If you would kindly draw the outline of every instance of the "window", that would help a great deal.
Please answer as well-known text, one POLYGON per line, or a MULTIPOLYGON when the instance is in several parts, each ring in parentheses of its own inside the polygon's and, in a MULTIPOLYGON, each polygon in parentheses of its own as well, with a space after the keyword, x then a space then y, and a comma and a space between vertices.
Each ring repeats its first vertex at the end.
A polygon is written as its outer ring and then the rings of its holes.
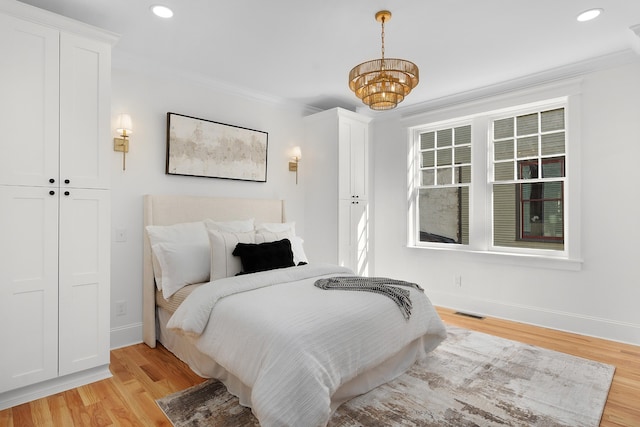
MULTIPOLYGON (((568 121, 569 111, 570 100, 570 96, 494 110, 411 127, 410 160, 409 184, 410 211, 409 246, 440 249, 447 248, 465 252, 510 255, 530 255, 538 259, 554 259, 578 261, 579 247, 577 233, 570 233, 572 225, 568 215, 570 202, 576 203, 579 196, 574 192, 571 198, 568 151, 570 146, 568 121), (568 249, 573 242, 573 252, 568 249)), ((579 227, 579 218, 574 215, 575 222, 579 227)))
POLYGON ((492 120, 491 140, 493 175, 490 179, 493 197, 493 245, 501 247, 531 248, 564 251, 564 217, 565 149, 565 108, 555 108, 512 116, 492 120))
POLYGON ((438 128, 419 133, 420 181, 420 187, 418 191, 419 230, 418 241, 423 242, 430 242, 468 244, 469 232, 469 187, 471 180, 471 126, 467 124, 455 127, 438 128))

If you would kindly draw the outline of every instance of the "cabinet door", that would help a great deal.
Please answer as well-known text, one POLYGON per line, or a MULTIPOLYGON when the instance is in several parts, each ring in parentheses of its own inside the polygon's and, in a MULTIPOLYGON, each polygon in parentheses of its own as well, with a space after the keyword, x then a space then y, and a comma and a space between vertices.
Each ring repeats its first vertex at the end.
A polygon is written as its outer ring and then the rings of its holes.
POLYGON ((64 33, 61 33, 60 42, 60 172, 61 186, 69 188, 109 188, 110 144, 110 47, 103 43, 64 33))
POLYGON ((0 140, 0 184, 14 185, 43 186, 51 185, 50 180, 58 181, 59 89, 59 32, 53 29, 0 14, 0 127, 2 134, 0 140))
POLYGON ((60 199, 59 284, 60 321, 59 330, 59 370, 62 375, 109 363, 109 309, 110 305, 109 282, 110 255, 109 251, 110 209, 110 194, 108 190, 79 189, 63 189, 60 199))
POLYGON ((3 243, 0 247, 0 341, 3 347, 0 353, 0 392, 24 386, 56 377, 58 369, 58 258, 57 238, 58 228, 58 195, 56 191, 40 187, 0 186, 0 235, 3 243))
POLYGON ((360 122, 341 118, 339 128, 339 197, 342 199, 368 199, 368 125, 360 122))
POLYGON ((351 268, 358 275, 368 275, 369 269, 368 249, 369 231, 368 201, 364 200, 341 200, 339 210, 339 265, 345 266, 351 268))

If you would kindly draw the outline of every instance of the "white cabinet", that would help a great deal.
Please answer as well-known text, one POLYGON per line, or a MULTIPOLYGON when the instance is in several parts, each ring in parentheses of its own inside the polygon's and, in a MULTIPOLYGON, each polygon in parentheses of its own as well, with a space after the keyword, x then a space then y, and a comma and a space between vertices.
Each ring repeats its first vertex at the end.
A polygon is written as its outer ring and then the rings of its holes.
POLYGON ((110 297, 109 289, 110 269, 110 195, 108 190, 82 189, 70 189, 63 192, 60 197, 59 238, 59 330, 58 334, 59 348, 59 375, 65 375, 109 363, 110 297))
POLYGON ((0 141, 0 249, 0 342, 4 343, 0 357, 0 409, 101 378, 109 377, 110 197, 109 185, 110 121, 110 55, 115 36, 21 3, 1 1, 0 9, 0 127, 3 131, 0 141))
POLYGON ((352 268, 358 274, 366 276, 369 272, 369 166, 368 146, 369 142, 369 123, 371 118, 339 108, 335 108, 306 117, 305 122, 304 162, 301 166, 305 188, 305 250, 311 261, 335 263, 352 268))
POLYGON ((0 233, 2 237, 0 245, 0 340, 3 344, 3 349, 0 353, 0 392, 56 377, 58 370, 58 206, 57 195, 49 195, 49 189, 36 187, 0 186, 0 233))
POLYGON ((61 184, 68 187, 109 189, 110 147, 109 143, 110 91, 110 44, 67 33, 0 13, 0 91, 3 95, 0 101, 0 123, 2 127, 2 155, 0 159, 0 183, 8 185, 55 186, 61 184))
POLYGON ((338 143, 339 151, 338 155, 339 177, 339 199, 368 199, 368 170, 369 166, 368 145, 368 124, 357 120, 349 119, 342 117, 339 121, 339 128, 338 143))

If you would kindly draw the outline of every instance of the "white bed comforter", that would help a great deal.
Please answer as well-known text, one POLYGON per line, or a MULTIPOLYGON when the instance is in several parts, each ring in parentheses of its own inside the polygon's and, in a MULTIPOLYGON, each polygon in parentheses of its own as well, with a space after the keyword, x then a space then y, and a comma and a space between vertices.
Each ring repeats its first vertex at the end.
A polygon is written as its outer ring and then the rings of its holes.
POLYGON ((263 427, 287 426, 304 427, 325 426, 331 415, 330 398, 339 387, 359 374, 384 362, 414 340, 424 336, 425 351, 432 351, 446 336, 445 328, 424 292, 410 288, 413 307, 411 318, 407 321, 398 307, 392 300, 380 294, 338 290, 321 290, 312 284, 319 278, 354 274, 348 269, 324 264, 306 265, 216 280, 200 287, 189 296, 173 315, 167 326, 194 337, 196 347, 214 360, 252 389, 251 402, 252 410, 263 427))

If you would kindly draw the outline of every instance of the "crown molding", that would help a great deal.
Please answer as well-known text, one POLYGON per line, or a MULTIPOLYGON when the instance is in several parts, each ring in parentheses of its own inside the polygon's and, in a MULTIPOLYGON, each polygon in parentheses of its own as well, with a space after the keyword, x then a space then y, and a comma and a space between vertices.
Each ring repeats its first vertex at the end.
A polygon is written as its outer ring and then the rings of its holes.
POLYGON ((478 88, 399 108, 394 113, 401 118, 407 118, 437 110, 481 100, 503 94, 578 77, 591 73, 640 61, 637 54, 630 48, 620 51, 555 68, 502 82, 478 88))
POLYGON ((131 71, 176 80, 181 80, 205 87, 211 90, 226 94, 240 97, 248 100, 255 101, 286 110, 302 111, 304 115, 314 112, 314 108, 310 106, 293 102, 284 98, 258 91, 230 84, 219 80, 213 79, 200 73, 190 72, 178 68, 136 57, 132 55, 118 51, 115 48, 112 55, 112 68, 116 70, 131 71))
POLYGON ((59 30, 71 32, 75 34, 103 41, 113 46, 116 44, 120 37, 118 34, 45 10, 14 0, 0 0, 0 12, 25 20, 35 23, 55 28, 59 30))

